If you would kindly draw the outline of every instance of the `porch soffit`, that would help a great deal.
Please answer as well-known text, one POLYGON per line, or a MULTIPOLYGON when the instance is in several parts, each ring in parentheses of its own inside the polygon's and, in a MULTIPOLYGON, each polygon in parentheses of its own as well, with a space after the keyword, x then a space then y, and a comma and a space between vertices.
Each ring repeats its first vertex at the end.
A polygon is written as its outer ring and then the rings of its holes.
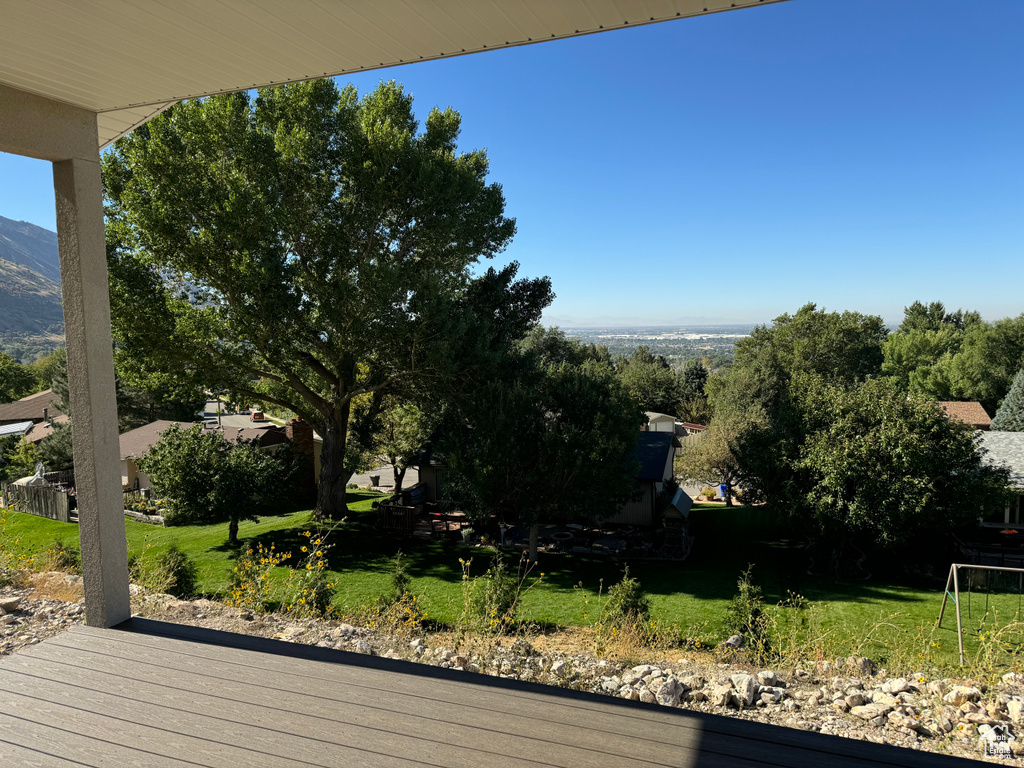
POLYGON ((412 63, 783 1, 777 0, 399 0, 103 0, 1 0, 0 5, 0 84, 99 113, 99 143, 102 147, 181 99, 412 63))

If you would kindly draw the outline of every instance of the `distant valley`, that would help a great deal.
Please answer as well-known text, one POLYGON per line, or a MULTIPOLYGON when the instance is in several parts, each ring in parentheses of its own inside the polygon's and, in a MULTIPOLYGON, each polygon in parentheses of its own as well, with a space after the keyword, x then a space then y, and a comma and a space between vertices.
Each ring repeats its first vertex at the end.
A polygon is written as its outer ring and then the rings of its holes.
POLYGON ((63 343, 63 314, 61 302, 59 259, 56 233, 26 222, 12 220, 0 216, 0 349, 23 362, 29 362, 63 343))
POLYGON ((682 363, 689 360, 706 358, 716 368, 731 361, 736 341, 749 335, 755 326, 745 325, 614 327, 571 328, 563 329, 566 335, 586 343, 606 346, 613 356, 622 355, 629 356, 638 346, 647 346, 652 353, 664 356, 669 362, 682 363))

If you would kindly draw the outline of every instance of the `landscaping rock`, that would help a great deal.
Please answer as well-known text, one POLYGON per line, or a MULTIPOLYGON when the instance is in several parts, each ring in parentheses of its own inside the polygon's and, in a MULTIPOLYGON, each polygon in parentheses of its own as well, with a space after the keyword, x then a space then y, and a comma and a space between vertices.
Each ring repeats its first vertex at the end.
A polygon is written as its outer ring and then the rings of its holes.
POLYGON ((21 597, 15 597, 13 598, 6 598, 0 599, 0 611, 7 613, 18 611, 21 604, 21 597))
POLYGON ((733 700, 733 689, 731 685, 720 685, 715 688, 712 693, 710 699, 712 705, 716 707, 728 707, 733 700))
POLYGON ((862 706, 851 707, 849 713, 866 721, 870 721, 879 717, 885 717, 893 708, 879 702, 872 702, 862 706))
POLYGON ((942 701, 953 706, 959 706, 967 702, 971 702, 978 701, 981 697, 981 691, 975 687, 959 685, 953 685, 947 693, 942 697, 942 701))
POLYGON ((669 676, 656 691, 656 696, 658 703, 664 706, 676 706, 680 703, 680 698, 686 689, 676 678, 669 676))
POLYGON ((746 706, 750 706, 753 704, 761 686, 757 680, 751 675, 744 673, 732 675, 731 680, 734 687, 738 700, 746 706))
POLYGON ((778 684, 778 679, 775 672, 770 670, 764 670, 757 673, 757 678, 761 685, 770 687, 774 687, 778 684))
POLYGON ((908 681, 904 678, 897 678, 886 681, 882 684, 881 689, 884 692, 890 694, 898 694, 909 690, 910 688, 908 681))

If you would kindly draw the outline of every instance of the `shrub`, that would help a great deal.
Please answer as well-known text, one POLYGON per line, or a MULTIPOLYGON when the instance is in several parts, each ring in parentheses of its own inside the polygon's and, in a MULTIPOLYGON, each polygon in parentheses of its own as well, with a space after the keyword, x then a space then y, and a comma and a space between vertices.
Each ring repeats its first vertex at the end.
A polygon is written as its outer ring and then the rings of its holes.
POLYGON ((404 564, 402 561, 402 553, 399 549, 393 561, 393 569, 391 578, 392 586, 390 602, 395 602, 400 601, 408 595, 411 581, 404 564))
POLYGON ((50 571, 62 571, 70 573, 80 573, 81 559, 79 550, 68 546, 59 540, 54 540, 47 550, 44 568, 50 571))
POLYGON ((328 563, 327 554, 331 546, 327 542, 327 535, 306 530, 302 535, 308 539, 307 544, 301 546, 301 551, 304 555, 290 575, 286 609, 300 618, 322 617, 329 611, 336 590, 334 578, 327 572, 328 563))
POLYGON ((175 543, 172 543, 167 550, 156 558, 154 580, 163 585, 161 591, 182 598, 190 597, 196 594, 198 583, 198 568, 194 560, 175 543))
POLYGON ((742 636, 748 648, 760 659, 770 657, 770 640, 768 636, 767 617, 761 588, 752 582, 752 563, 746 570, 742 572, 737 583, 737 593, 732 599, 726 613, 726 628, 729 633, 742 636))
POLYGON ((270 574, 273 568, 291 557, 290 553, 278 553, 274 544, 267 548, 260 542, 254 550, 251 545, 238 554, 230 579, 230 592, 224 601, 227 605, 259 612, 267 611, 270 601, 271 593, 270 574))
POLYGON ((640 622, 647 620, 650 614, 650 606, 649 601, 640 584, 639 580, 630 576, 628 565, 624 568, 622 579, 617 583, 611 586, 608 591, 608 598, 605 608, 606 619, 612 624, 621 626, 634 625, 640 622))
MULTIPOLYGON (((515 626, 523 587, 533 566, 528 563, 528 556, 525 552, 521 560, 518 576, 514 578, 501 556, 496 554, 490 567, 483 576, 470 577, 471 560, 459 559, 463 569, 463 610, 460 622, 465 629, 476 630, 486 633, 504 633, 515 626)), ((527 589, 539 583, 542 574, 527 589)))

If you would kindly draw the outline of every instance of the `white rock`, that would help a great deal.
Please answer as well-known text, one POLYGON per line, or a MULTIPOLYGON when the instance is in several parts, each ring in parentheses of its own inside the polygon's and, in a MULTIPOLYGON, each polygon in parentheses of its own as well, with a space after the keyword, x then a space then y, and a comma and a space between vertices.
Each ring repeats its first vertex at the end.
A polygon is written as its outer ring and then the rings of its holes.
POLYGON ((657 700, 655 695, 649 689, 645 687, 639 691, 639 701, 646 703, 656 703, 657 700))
POLYGON ((882 684, 881 689, 883 692, 891 694, 898 694, 909 690, 910 688, 908 681, 904 678, 897 678, 895 679, 888 680, 882 684))
POLYGON ((683 693, 687 690, 676 678, 669 676, 656 691, 656 696, 658 703, 664 706, 677 706, 683 693))
POLYGON ((1021 723, 1024 718, 1024 700, 1015 697, 1007 703, 1007 710, 1011 721, 1018 724, 1021 723))
POLYGON ((890 712, 892 708, 880 702, 872 702, 862 706, 851 707, 850 713, 866 721, 871 721, 876 718, 884 717, 890 712))
POLYGON ((954 685, 950 689, 942 698, 943 702, 955 706, 959 706, 967 702, 973 702, 977 701, 982 697, 979 688, 959 685, 954 685))
POLYGON ((731 675, 731 680, 736 690, 737 695, 739 699, 744 705, 749 706, 753 704, 761 686, 753 676, 745 673, 731 675))
POLYGON ((777 685, 778 680, 775 672, 771 670, 762 670, 757 675, 758 681, 763 685, 767 687, 773 687, 777 685))
POLYGON ((567 661, 563 659, 560 659, 553 662, 550 669, 551 674, 558 676, 568 672, 569 665, 567 661))

